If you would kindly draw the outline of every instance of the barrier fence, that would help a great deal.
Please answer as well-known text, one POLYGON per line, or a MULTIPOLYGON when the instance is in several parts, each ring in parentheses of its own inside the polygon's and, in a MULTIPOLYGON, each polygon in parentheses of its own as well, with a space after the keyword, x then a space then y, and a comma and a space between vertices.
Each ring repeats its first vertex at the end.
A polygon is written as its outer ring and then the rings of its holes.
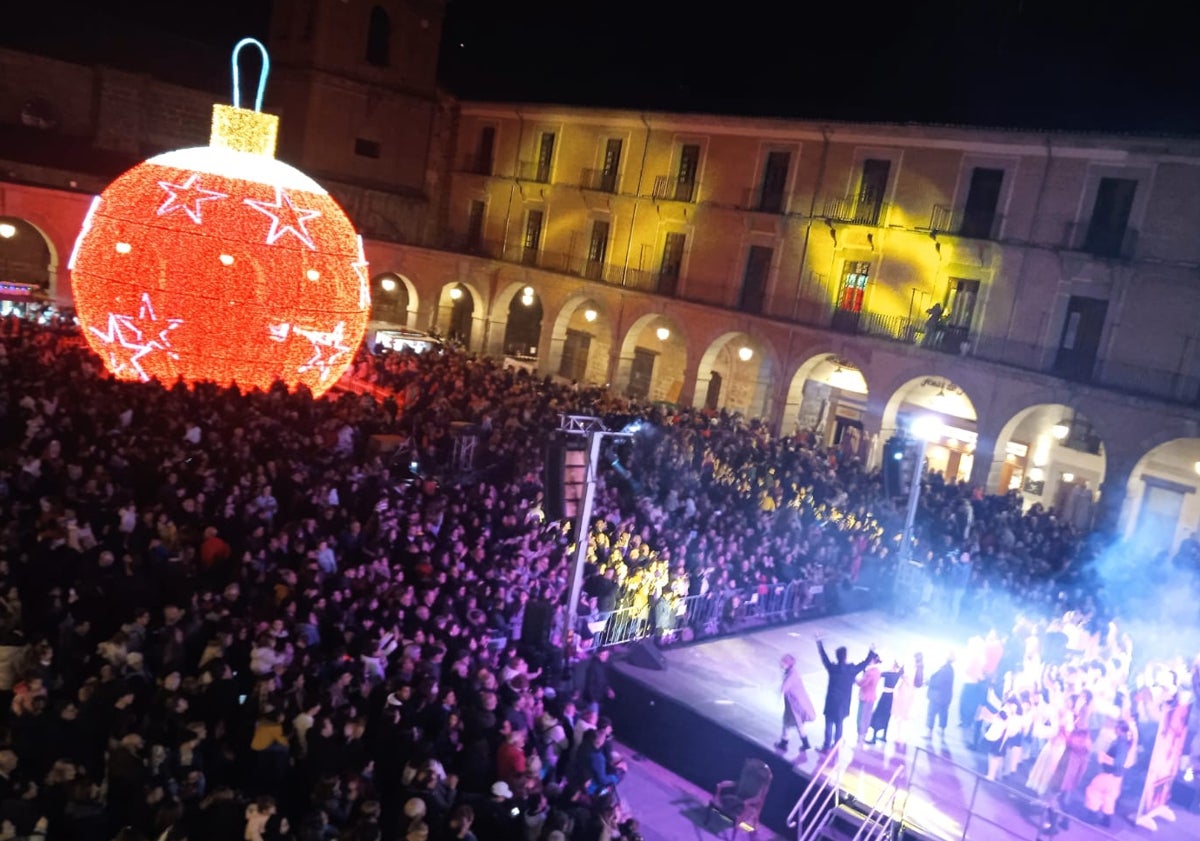
POLYGON ((824 587, 800 580, 764 588, 725 590, 681 598, 666 596, 641 606, 631 606, 581 617, 591 635, 591 647, 598 648, 614 646, 649 638, 662 642, 690 641, 695 639, 733 633, 758 626, 789 621, 817 615, 824 610, 824 587))

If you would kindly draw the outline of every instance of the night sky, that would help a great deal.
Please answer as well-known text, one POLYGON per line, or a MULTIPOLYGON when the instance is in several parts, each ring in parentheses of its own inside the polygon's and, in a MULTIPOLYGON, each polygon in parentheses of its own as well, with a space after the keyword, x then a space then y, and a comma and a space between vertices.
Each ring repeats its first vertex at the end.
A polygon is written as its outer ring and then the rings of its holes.
MULTIPOLYGON (((462 97, 790 117, 1200 134, 1200 51, 1176 4, 1072 0, 914 0, 910 2, 799 2, 685 3, 674 0, 449 0, 439 75, 446 89, 462 97)), ((154 71, 179 81, 220 89, 226 85, 228 48, 243 34, 265 37, 271 0, 91 0, 39 0, 12 11, 0 43, 154 71)))

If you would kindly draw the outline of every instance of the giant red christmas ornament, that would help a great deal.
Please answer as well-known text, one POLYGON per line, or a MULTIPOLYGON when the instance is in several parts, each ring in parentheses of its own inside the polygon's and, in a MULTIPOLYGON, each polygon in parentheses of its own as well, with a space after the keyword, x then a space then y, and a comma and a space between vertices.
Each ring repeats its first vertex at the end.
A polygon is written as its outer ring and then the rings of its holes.
POLYGON ((94 200, 79 235, 71 261, 73 293, 84 336, 112 374, 123 379, 206 381, 265 389, 278 379, 292 388, 302 383, 319 395, 335 383, 349 365, 365 331, 370 305, 368 275, 360 238, 339 205, 311 178, 274 158, 277 118, 260 111, 267 70, 266 50, 248 38, 234 50, 234 106, 215 105, 210 145, 157 155, 123 174, 94 200), (238 107, 237 53, 247 43, 262 49, 263 65, 255 111, 238 107))

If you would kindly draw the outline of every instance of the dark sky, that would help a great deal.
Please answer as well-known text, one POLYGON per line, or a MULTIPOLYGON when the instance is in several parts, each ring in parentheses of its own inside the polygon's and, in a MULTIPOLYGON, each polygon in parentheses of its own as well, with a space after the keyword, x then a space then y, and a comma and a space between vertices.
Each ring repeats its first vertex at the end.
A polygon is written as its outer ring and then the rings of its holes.
MULTIPOLYGON (((1103 0, 956 0, 701 3, 670 0, 448 0, 440 79, 449 90, 465 97, 777 116, 1200 134, 1200 49, 1174 4, 1103 0)), ((84 60, 140 65, 185 82, 223 89, 228 79, 228 49, 243 34, 265 37, 270 0, 34 0, 11 10, 0 43, 37 48, 84 60), (155 38, 157 31, 171 32, 172 39, 155 38)))

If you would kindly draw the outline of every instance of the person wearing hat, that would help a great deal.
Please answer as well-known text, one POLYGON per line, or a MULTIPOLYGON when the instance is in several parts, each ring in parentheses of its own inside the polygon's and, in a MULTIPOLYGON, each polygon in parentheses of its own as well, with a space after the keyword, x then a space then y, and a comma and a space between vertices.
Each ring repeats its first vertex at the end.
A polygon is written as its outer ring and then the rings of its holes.
POLYGON ((489 797, 476 805, 476 824, 479 829, 478 835, 485 839, 496 839, 519 838, 523 836, 523 828, 520 809, 513 798, 513 792, 507 782, 497 781, 491 786, 489 797))

